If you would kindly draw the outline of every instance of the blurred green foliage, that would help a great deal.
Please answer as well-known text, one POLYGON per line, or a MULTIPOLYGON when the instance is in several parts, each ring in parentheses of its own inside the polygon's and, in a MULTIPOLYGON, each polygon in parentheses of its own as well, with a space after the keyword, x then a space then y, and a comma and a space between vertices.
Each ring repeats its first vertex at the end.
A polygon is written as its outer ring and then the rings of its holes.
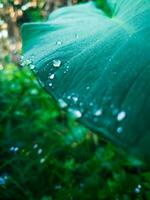
POLYGON ((47 200, 54 199, 59 200, 82 199, 101 199, 138 199, 150 199, 150 193, 149 189, 150 183, 150 175, 149 171, 140 161, 126 155, 122 151, 111 144, 104 141, 101 137, 94 134, 71 119, 59 109, 55 102, 46 93, 39 85, 28 69, 15 66, 14 64, 10 63, 0 70, 0 124, 0 180, 0 199, 30 200, 47 200))
MULTIPOLYGON (((39 85, 32 73, 26 68, 22 68, 14 63, 8 55, 4 59, 3 65, 0 64, 0 200, 109 200, 133 200, 150 199, 150 175, 149 168, 140 161, 126 154, 120 149, 115 147, 110 143, 106 143, 104 139, 88 130, 73 120, 66 114, 60 110, 54 100, 48 96, 44 90, 39 85)), ((29 14, 30 10, 26 12, 29 17, 28 21, 39 20, 39 16, 29 14)), ((21 24, 26 18, 22 18, 21 24)))

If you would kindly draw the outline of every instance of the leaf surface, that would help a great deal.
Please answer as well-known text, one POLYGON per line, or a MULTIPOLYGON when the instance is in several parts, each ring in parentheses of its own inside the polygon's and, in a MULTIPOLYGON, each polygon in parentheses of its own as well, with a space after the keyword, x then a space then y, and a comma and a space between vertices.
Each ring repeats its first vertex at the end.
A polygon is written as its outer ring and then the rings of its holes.
POLYGON ((24 64, 28 64, 36 74, 39 80, 48 92, 57 100, 60 105, 77 118, 85 125, 94 131, 100 133, 115 143, 147 159, 150 155, 149 145, 150 146, 150 0, 119 0, 114 5, 112 1, 108 1, 113 8, 112 13, 112 17, 108 16, 103 10, 98 9, 94 3, 90 3, 59 9, 51 14, 47 22, 25 24, 22 29, 23 46, 24 56, 24 64))

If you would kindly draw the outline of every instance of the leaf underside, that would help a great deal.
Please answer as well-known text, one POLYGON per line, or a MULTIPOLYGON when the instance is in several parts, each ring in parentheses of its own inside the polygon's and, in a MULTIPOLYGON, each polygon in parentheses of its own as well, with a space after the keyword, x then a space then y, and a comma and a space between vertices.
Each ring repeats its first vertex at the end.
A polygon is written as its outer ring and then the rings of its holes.
MULTIPOLYGON (((107 138, 126 149, 143 157, 148 160, 150 153, 149 147, 150 143, 150 47, 150 0, 118 0, 113 11, 112 17, 110 17, 104 12, 96 7, 95 3, 90 3, 59 9, 51 14, 47 22, 25 24, 22 28, 23 48, 25 60, 32 60, 32 66, 29 64, 36 74, 39 80, 44 86, 47 91, 68 110, 74 111, 81 122, 97 133, 101 133, 107 138)), ((109 1, 110 5, 114 1, 109 1)))

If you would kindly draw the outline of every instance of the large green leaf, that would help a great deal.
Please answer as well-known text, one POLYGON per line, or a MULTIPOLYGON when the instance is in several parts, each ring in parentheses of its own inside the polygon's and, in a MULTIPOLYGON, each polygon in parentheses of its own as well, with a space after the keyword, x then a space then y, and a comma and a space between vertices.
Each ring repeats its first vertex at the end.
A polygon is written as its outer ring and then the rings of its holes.
POLYGON ((147 159, 150 155, 149 147, 150 143, 150 0, 118 0, 116 5, 113 0, 109 2, 112 15, 108 15, 102 10, 97 8, 94 3, 89 3, 60 9, 52 13, 47 22, 25 24, 22 29, 24 57, 23 65, 27 64, 36 73, 39 80, 43 87, 59 102, 60 106, 65 108, 70 113, 95 132, 101 133, 115 143, 147 159))

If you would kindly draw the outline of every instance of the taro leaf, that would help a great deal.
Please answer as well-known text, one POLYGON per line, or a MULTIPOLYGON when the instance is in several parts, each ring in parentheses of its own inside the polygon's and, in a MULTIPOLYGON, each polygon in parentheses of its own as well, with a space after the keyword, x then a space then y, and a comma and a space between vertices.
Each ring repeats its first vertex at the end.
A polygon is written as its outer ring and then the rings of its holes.
POLYGON ((52 13, 47 22, 25 24, 22 29, 24 60, 24 64, 28 64, 31 69, 36 73, 39 80, 45 88, 59 103, 61 107, 64 107, 81 122, 95 132, 100 133, 105 137, 117 144, 147 159, 150 155, 150 54, 150 0, 118 0, 115 5, 113 0, 108 2, 112 13, 111 18, 104 10, 97 8, 94 3, 89 3, 60 9, 52 13))

